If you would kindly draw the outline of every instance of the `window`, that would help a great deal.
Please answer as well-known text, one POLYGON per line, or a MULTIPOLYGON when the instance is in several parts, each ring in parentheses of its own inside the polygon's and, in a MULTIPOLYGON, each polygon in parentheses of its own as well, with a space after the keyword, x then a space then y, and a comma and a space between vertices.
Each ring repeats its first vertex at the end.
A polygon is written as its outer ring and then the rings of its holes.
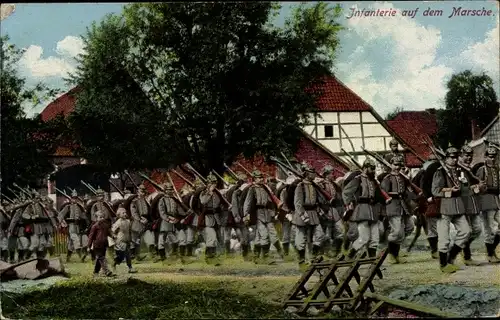
POLYGON ((329 137, 334 137, 334 135, 333 126, 331 125, 325 125, 324 128, 324 136, 328 138, 329 137))

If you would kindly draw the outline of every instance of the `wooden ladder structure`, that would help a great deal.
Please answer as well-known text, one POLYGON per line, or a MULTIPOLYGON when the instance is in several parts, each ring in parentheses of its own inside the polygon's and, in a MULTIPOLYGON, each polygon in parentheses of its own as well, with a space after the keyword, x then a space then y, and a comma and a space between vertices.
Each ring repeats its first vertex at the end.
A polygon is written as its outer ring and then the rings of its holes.
POLYGON ((293 307, 298 315, 305 316, 310 308, 314 307, 321 313, 329 313, 334 306, 338 306, 341 310, 351 312, 360 312, 366 315, 374 315, 379 312, 393 308, 405 310, 417 315, 445 318, 457 316, 450 313, 443 312, 438 309, 420 305, 405 301, 391 299, 375 293, 375 289, 372 282, 377 275, 382 280, 381 266, 389 253, 385 250, 375 257, 366 257, 366 252, 354 259, 349 259, 343 254, 337 260, 325 261, 321 257, 313 261, 310 266, 295 285, 284 302, 283 308, 293 307), (367 270, 360 271, 360 266, 368 266, 367 270))
POLYGON ((361 302, 364 302, 363 293, 368 290, 375 292, 372 281, 377 274, 382 279, 382 275, 380 268, 388 253, 386 249, 377 257, 370 258, 366 257, 366 253, 353 260, 349 259, 344 255, 340 256, 337 260, 325 261, 321 258, 313 261, 311 265, 296 284, 290 293, 288 298, 284 303, 284 309, 291 306, 298 309, 296 314, 305 315, 310 307, 314 307, 323 313, 327 313, 336 305, 346 310, 352 311, 356 310, 361 302), (360 267, 364 265, 369 265, 367 274, 362 276, 359 271, 360 267), (352 290, 350 282, 354 279, 358 285, 357 290, 352 290), (319 281, 312 285, 309 284, 315 280, 314 274, 319 276, 319 281))

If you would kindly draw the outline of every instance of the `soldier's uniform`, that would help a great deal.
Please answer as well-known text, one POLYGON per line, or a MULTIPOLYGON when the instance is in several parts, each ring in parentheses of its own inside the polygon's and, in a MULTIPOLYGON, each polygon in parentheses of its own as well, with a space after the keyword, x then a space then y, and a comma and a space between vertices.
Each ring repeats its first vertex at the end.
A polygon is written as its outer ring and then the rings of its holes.
POLYGON ((392 172, 386 175, 381 182, 381 188, 393 199, 390 203, 386 205, 386 214, 389 224, 388 249, 393 263, 400 263, 405 261, 399 256, 400 247, 405 237, 413 232, 412 214, 406 203, 407 199, 409 196, 409 182, 403 177, 399 171, 404 164, 403 157, 396 156, 391 159, 391 164, 394 166, 392 172))
MULTIPOLYGON (((480 189, 484 189, 485 185, 476 180, 472 175, 470 171, 462 170, 460 179, 463 185, 461 194, 465 207, 467 220, 471 231, 470 236, 463 249, 464 261, 465 265, 480 265, 480 262, 473 260, 470 246, 472 242, 480 236, 482 231, 480 215, 481 210, 479 197, 480 189)), ((470 170, 470 165, 473 158, 473 151, 471 147, 466 145, 462 147, 460 161, 462 166, 470 170)))
POLYGON ((353 210, 350 220, 356 223, 358 233, 358 237, 353 243, 351 248, 348 254, 348 258, 353 258, 360 249, 367 247, 369 256, 375 257, 379 243, 380 235, 378 222, 380 211, 376 209, 376 204, 386 204, 380 189, 375 179, 375 164, 371 159, 366 159, 362 166, 363 172, 345 185, 342 193, 342 197, 349 210, 353 210))
POLYGON ((249 225, 253 225, 253 221, 255 221, 255 229, 254 250, 256 262, 259 262, 261 251, 264 264, 265 263, 273 263, 275 262, 269 259, 269 255, 270 245, 273 244, 281 255, 281 247, 274 224, 276 209, 276 205, 273 201, 270 194, 264 185, 263 177, 260 171, 256 170, 252 173, 254 183, 250 186, 244 201, 243 211, 244 213, 244 220, 248 222, 249 225))
POLYGON ((8 236, 8 240, 9 262, 14 264, 16 249, 18 254, 18 261, 22 261, 24 258, 24 252, 29 249, 29 240, 25 233, 25 229, 26 223, 22 220, 23 207, 26 206, 28 202, 24 200, 20 200, 19 202, 14 204, 10 210, 11 218, 10 223, 7 232, 8 236))
MULTIPOLYGON (((391 151, 391 152, 384 155, 384 159, 389 163, 391 163, 392 158, 397 157, 402 157, 404 162, 404 155, 400 152, 398 148, 399 144, 397 140, 396 139, 392 139, 389 143, 389 144, 391 151)), ((388 173, 392 170, 391 169, 386 167, 386 173, 388 173)))
POLYGON ((249 187, 249 184, 246 183, 247 179, 246 175, 240 172, 238 174, 238 180, 236 185, 236 189, 232 192, 231 197, 231 209, 234 220, 234 227, 236 234, 240 241, 242 252, 242 257, 247 261, 250 247, 248 227, 245 224, 243 220, 244 212, 243 213, 244 198, 249 187))
POLYGON ((68 230, 69 236, 67 242, 67 261, 69 261, 73 252, 76 252, 83 263, 87 254, 86 246, 88 242, 88 232, 91 222, 84 209, 77 199, 78 195, 75 189, 72 193, 72 198, 69 203, 65 204, 59 214, 58 218, 60 225, 68 225, 68 230))
POLYGON ((210 174, 207 178, 207 186, 199 194, 197 200, 201 208, 197 223, 198 230, 203 230, 203 236, 206 248, 205 251, 205 255, 207 263, 215 262, 216 266, 219 263, 215 261, 218 242, 217 234, 219 226, 217 225, 217 221, 214 215, 219 213, 223 210, 222 205, 222 201, 218 195, 214 192, 217 182, 217 178, 210 174))
POLYGON ((480 203, 483 214, 483 218, 485 241, 487 251, 488 261, 492 263, 499 263, 500 261, 495 252, 496 248, 500 242, 500 203, 499 199, 500 187, 500 177, 498 165, 496 164, 497 150, 493 147, 488 147, 485 153, 485 165, 479 168, 477 172, 477 177, 483 181, 485 181, 486 189, 480 196, 480 203))
POLYGON ((1 226, 0 235, 0 246, 1 252, 0 256, 1 260, 7 262, 9 258, 8 243, 8 229, 11 219, 10 215, 8 211, 10 209, 8 204, 4 200, 0 208, 0 228, 1 226))
POLYGON ((282 222, 282 240, 283 252, 285 260, 290 260, 289 252, 290 244, 295 247, 296 226, 294 225, 293 220, 295 209, 294 199, 295 189, 300 180, 298 177, 292 176, 288 176, 284 184, 277 186, 277 194, 280 200, 283 204, 281 209, 286 212, 286 214, 282 222))
POLYGON ((182 207, 178 202, 179 200, 175 198, 174 193, 173 184, 167 183, 162 186, 166 193, 165 196, 160 199, 158 205, 158 210, 161 220, 158 239, 158 246, 159 260, 164 260, 166 256, 166 248, 169 243, 171 246, 171 250, 169 257, 173 258, 177 256, 179 240, 178 240, 176 232, 176 224, 180 221, 179 217, 184 215, 184 211, 182 207))
MULTIPOLYGON (((431 251, 431 256, 434 260, 439 258, 438 251, 438 243, 437 222, 439 218, 440 214, 440 206, 439 199, 434 198, 433 194, 431 189, 425 187, 423 178, 420 182, 420 186, 423 192, 427 202, 427 206, 425 212, 425 222, 427 226, 427 238, 431 251)), ((430 155, 428 161, 436 161, 436 157, 434 155, 430 155)))
POLYGON ((329 203, 326 203, 324 209, 325 214, 320 217, 322 227, 325 234, 325 248, 327 248, 327 253, 332 254, 334 258, 340 253, 344 236, 344 229, 340 214, 342 213, 343 203, 342 205, 341 195, 337 188, 335 183, 332 179, 333 167, 328 165, 323 168, 321 173, 323 178, 317 179, 317 184, 321 187, 332 197, 329 203), (331 247, 333 243, 333 252, 328 252, 331 247))
POLYGON ((197 215, 193 210, 193 205, 194 189, 187 184, 181 189, 181 193, 180 195, 183 202, 185 206, 192 210, 181 222, 185 226, 186 244, 186 257, 193 257, 193 250, 195 243, 194 239, 196 232, 195 226, 193 225, 197 219, 197 215))
POLYGON ((321 206, 325 204, 327 200, 322 197, 312 183, 316 175, 314 169, 306 165, 303 168, 305 175, 305 179, 298 183, 294 195, 294 202, 295 210, 293 222, 296 226, 296 231, 295 246, 299 255, 299 266, 301 269, 305 268, 305 251, 307 242, 312 243, 312 256, 314 257, 318 255, 324 240, 324 233, 320 223, 320 217, 323 213, 321 206))
POLYGON ((112 221, 113 214, 109 205, 106 201, 106 198, 105 193, 102 189, 98 188, 96 192, 96 198, 97 201, 92 205, 91 210, 91 219, 92 223, 96 222, 97 221, 96 216, 96 211, 100 211, 104 218, 104 219, 112 221))
POLYGON ((440 265, 442 272, 451 273, 460 269, 454 263, 456 256, 461 252, 469 238, 470 234, 470 230, 465 213, 465 206, 460 191, 461 187, 460 176, 460 170, 457 168, 458 150, 451 147, 446 150, 446 168, 440 167, 434 174, 432 185, 432 190, 433 196, 441 199, 440 210, 441 215, 437 223, 438 237, 438 245, 440 265), (454 225, 457 231, 453 247, 450 250, 450 224, 454 225))
MULTIPOLYGON (((220 225, 220 233, 219 238, 223 239, 224 251, 226 256, 230 256, 231 252, 231 232, 235 225, 235 221, 233 213, 232 206, 230 208, 225 205, 221 213, 222 214, 216 214, 217 223, 220 225)), ((238 188, 238 184, 230 184, 223 194, 230 204, 232 201, 232 195, 237 188, 238 188)))
POLYGON ((57 210, 54 203, 52 199, 48 197, 44 197, 42 202, 46 210, 47 210, 50 222, 47 222, 45 227, 46 235, 46 248, 47 252, 50 256, 54 256, 55 250, 53 238, 53 235, 57 228, 58 223, 57 218, 57 210))
POLYGON ((131 237, 130 250, 132 251, 132 255, 139 259, 140 259, 141 239, 146 231, 146 227, 148 223, 148 219, 150 214, 150 207, 146 199, 146 190, 145 185, 141 184, 138 189, 138 193, 136 197, 131 201, 130 205, 131 227, 131 237))

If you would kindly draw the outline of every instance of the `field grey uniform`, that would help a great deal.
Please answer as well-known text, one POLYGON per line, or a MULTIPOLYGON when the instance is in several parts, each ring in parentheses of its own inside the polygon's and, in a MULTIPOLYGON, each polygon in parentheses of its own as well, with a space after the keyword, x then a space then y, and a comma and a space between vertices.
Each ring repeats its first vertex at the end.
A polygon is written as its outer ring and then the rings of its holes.
MULTIPOLYGON (((131 226, 131 238, 130 247, 132 254, 138 257, 140 253, 141 245, 141 239, 143 238, 148 222, 148 218, 150 214, 150 207, 146 199, 146 190, 145 186, 141 184, 138 189, 137 197, 131 200, 130 206, 131 226)), ((148 247, 152 243, 147 243, 148 247)))
POLYGON ((247 192, 250 185, 246 182, 248 177, 243 173, 239 172, 238 175, 237 187, 231 195, 231 209, 235 224, 234 228, 237 236, 240 240, 243 258, 247 261, 250 248, 249 233, 248 228, 245 224, 243 220, 244 213, 243 209, 245 197, 247 192))
POLYGON ((199 230, 202 229, 206 248, 205 251, 206 262, 210 263, 216 258, 216 254, 218 242, 218 228, 217 221, 214 215, 219 213, 223 210, 222 205, 222 201, 214 190, 216 188, 217 178, 210 174, 207 178, 207 186, 199 193, 197 201, 199 202, 199 206, 202 210, 199 210, 200 216, 198 217, 197 226, 199 230))
POLYGON ((282 243, 284 256, 289 256, 290 243, 294 248, 295 246, 296 226, 293 222, 293 218, 295 210, 294 202, 294 198, 295 190, 296 186, 300 180, 298 177, 292 176, 288 176, 284 184, 280 184, 277 188, 278 197, 283 204, 282 209, 287 212, 282 222, 282 243))
POLYGON ((103 216, 104 219, 112 221, 113 214, 111 209, 109 205, 106 201, 105 198, 105 194, 103 190, 99 188, 96 192, 96 202, 92 204, 91 211, 91 219, 92 223, 96 222, 97 221, 96 216, 96 214, 99 210, 103 216))
MULTIPOLYGON (((399 143, 396 139, 392 139, 389 143, 389 147, 390 145, 391 152, 384 155, 384 159, 389 163, 391 163, 392 158, 396 157, 403 158, 403 166, 405 166, 404 161, 404 155, 399 151, 398 146, 399 148, 399 143)), ((392 170, 391 169, 387 167, 384 167, 385 172, 388 173, 392 170)))
POLYGON ((23 208, 29 203, 25 200, 21 199, 14 204, 10 210, 11 218, 10 223, 7 230, 8 238, 9 262, 14 264, 16 249, 18 254, 18 261, 22 261, 24 258, 24 252, 29 249, 29 240, 26 236, 24 231, 25 227, 25 224, 22 218, 23 208))
POLYGON ((322 220, 322 227, 325 234, 325 247, 327 251, 331 250, 333 244, 333 256, 336 256, 340 253, 344 236, 344 229, 343 222, 340 215, 342 211, 343 206, 341 198, 341 194, 336 186, 335 182, 330 179, 334 179, 332 175, 334 168, 328 165, 323 168, 321 173, 323 177, 317 180, 317 184, 331 196, 331 201, 325 204, 324 210, 325 214, 319 218, 322 220))
POLYGON ((10 206, 4 201, 0 207, 0 228, 1 226, 0 235, 0 246, 1 252, 0 257, 2 261, 8 262, 9 257, 8 244, 8 228, 10 224, 11 218, 10 214, 8 211, 10 206))
POLYGON ((244 220, 249 221, 252 226, 254 221, 256 230, 254 242, 254 252, 256 261, 260 257, 261 251, 264 262, 268 262, 270 246, 272 243, 281 255, 281 247, 274 224, 276 211, 276 205, 273 201, 269 193, 265 188, 261 171, 255 170, 252 174, 254 182, 249 188, 244 201, 243 208, 244 220))
POLYGON ((392 259, 392 262, 397 263, 404 262, 400 260, 399 254, 400 248, 406 236, 412 233, 414 226, 412 222, 412 214, 406 202, 410 196, 409 185, 408 181, 403 177, 399 171, 404 164, 404 160, 401 156, 396 156, 391 159, 391 164, 397 168, 397 171, 393 170, 384 177, 381 183, 381 188, 393 199, 390 203, 386 205, 385 211, 389 224, 388 249, 392 259))
POLYGON ((375 257, 379 243, 380 235, 378 222, 379 218, 380 210, 377 209, 376 204, 385 204, 385 201, 381 193, 381 189, 375 179, 375 164, 371 159, 366 159, 362 166, 363 172, 345 185, 342 194, 344 203, 353 210, 350 220, 356 223, 358 231, 358 237, 353 243, 348 255, 349 258, 353 258, 360 249, 366 246, 370 257, 375 257))
POLYGON ((30 245, 29 248, 29 252, 25 252, 26 258, 30 257, 32 253, 36 252, 37 257, 42 258, 44 257, 46 252, 47 238, 47 224, 52 222, 50 221, 54 218, 52 212, 48 212, 41 203, 41 198, 37 193, 34 199, 24 210, 22 216, 28 223, 32 230, 29 236, 29 241, 30 245))
POLYGON ((496 248, 500 242, 500 203, 499 199, 500 187, 500 177, 498 165, 496 164, 497 150, 493 147, 488 147, 485 153, 485 165, 479 168, 477 172, 478 178, 486 182, 486 189, 480 197, 481 208, 483 213, 483 220, 485 236, 485 243, 487 251, 488 261, 492 263, 499 263, 500 261, 495 252, 496 248))
POLYGON ((460 179, 463 185, 462 191, 461 195, 466 209, 466 215, 469 225, 471 231, 470 236, 463 249, 464 261, 465 265, 480 265, 480 263, 472 259, 471 243, 481 235, 482 229, 480 214, 481 211, 479 194, 484 184, 481 184, 472 176, 470 164, 473 158, 473 151, 471 147, 466 145, 462 147, 461 156, 459 159, 461 166, 466 168, 470 171, 462 170, 460 179))
POLYGON ((441 198, 440 212, 441 214, 437 224, 438 236, 438 245, 440 265, 443 272, 454 272, 458 270, 458 267, 454 265, 454 261, 457 255, 461 252, 469 238, 470 234, 470 230, 465 213, 465 206, 460 191, 462 184, 460 180, 460 170, 456 165, 458 157, 458 149, 451 147, 446 150, 446 168, 440 167, 434 174, 432 184, 432 192, 434 197, 441 198), (453 247, 450 250, 450 224, 454 225, 457 231, 453 247), (455 185, 458 186, 453 189, 455 185))
POLYGON ((192 211, 180 222, 185 225, 186 243, 186 257, 193 257, 193 250, 195 243, 194 238, 196 234, 196 225, 198 217, 196 213, 193 210, 194 189, 186 184, 181 190, 181 196, 182 200, 186 207, 188 207, 192 211))
POLYGON ((324 214, 321 207, 327 202, 312 183, 316 175, 314 169, 306 165, 302 167, 305 174, 305 179, 298 183, 294 195, 294 203, 295 209, 293 222, 296 226, 296 231, 295 246, 299 255, 299 265, 304 265, 305 261, 305 255, 306 243, 312 243, 313 248, 311 256, 316 257, 319 253, 325 237, 320 221, 320 215, 324 214))
POLYGON ((86 256, 87 252, 86 248, 88 241, 87 231, 90 226, 91 222, 84 209, 77 199, 78 195, 75 189, 73 191, 71 200, 63 206, 58 216, 59 223, 68 225, 68 230, 69 236, 67 240, 68 249, 67 256, 67 261, 69 261, 73 252, 76 252, 82 261, 83 262, 86 256))
POLYGON ((159 230, 158 243, 158 251, 160 260, 164 260, 166 256, 166 248, 169 243, 171 246, 171 252, 169 256, 172 257, 177 255, 179 240, 177 236, 176 224, 179 223, 179 217, 184 215, 184 210, 178 202, 180 200, 175 199, 173 187, 171 183, 167 183, 162 186, 166 193, 158 202, 158 212, 161 219, 159 230))

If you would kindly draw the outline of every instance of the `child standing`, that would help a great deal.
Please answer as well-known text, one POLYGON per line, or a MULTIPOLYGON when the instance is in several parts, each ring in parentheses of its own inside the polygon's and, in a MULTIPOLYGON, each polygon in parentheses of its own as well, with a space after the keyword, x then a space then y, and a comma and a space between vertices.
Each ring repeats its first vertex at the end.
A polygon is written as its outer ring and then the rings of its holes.
POLYGON ((101 269, 107 277, 114 276, 112 272, 107 268, 106 253, 108 246, 108 237, 110 234, 110 224, 108 220, 104 219, 104 215, 98 210, 95 215, 96 219, 96 223, 93 224, 88 238, 88 243, 87 248, 90 253, 91 248, 95 254, 96 259, 95 263, 94 272, 94 276, 98 276, 101 269))
POLYGON ((136 273, 132 266, 131 261, 130 253, 131 235, 131 223, 127 216, 127 211, 123 208, 119 208, 116 213, 118 219, 116 221, 113 225, 111 229, 113 234, 115 238, 115 254, 116 254, 113 266, 113 269, 116 270, 116 266, 125 260, 128 268, 128 273, 136 273))

